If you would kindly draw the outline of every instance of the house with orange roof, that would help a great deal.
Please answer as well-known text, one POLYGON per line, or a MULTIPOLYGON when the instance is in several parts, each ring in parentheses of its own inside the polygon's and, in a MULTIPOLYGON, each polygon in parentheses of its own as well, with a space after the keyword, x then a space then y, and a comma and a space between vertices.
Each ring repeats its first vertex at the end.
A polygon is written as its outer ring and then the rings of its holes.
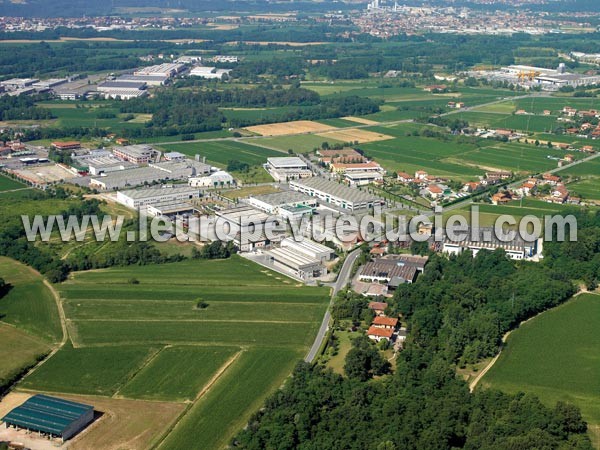
POLYGON ((561 180, 562 179, 558 176, 552 174, 546 173, 542 176, 543 181, 547 184, 549 184, 553 186, 557 185, 561 180))
POLYGON ((371 301, 368 305, 368 309, 372 310, 375 314, 376 316, 380 316, 385 315, 385 311, 388 306, 389 305, 385 302, 380 302, 371 301))
POLYGON ((367 336, 372 340, 378 342, 383 339, 392 340, 394 333, 394 329, 389 329, 379 328, 371 325, 367 332, 367 336))
POLYGON ((508 191, 503 191, 495 194, 491 197, 492 204, 496 205, 503 204, 510 202, 513 198, 512 194, 508 191))
POLYGON ((383 316, 385 315, 381 315, 373 318, 371 326, 379 328, 390 329, 395 330, 398 325, 398 318, 389 317, 383 316))
POLYGON ((410 183, 414 181, 414 177, 409 174, 405 172, 398 172, 397 175, 398 182, 399 181, 403 183, 410 183))
POLYGON ((463 187, 463 191, 471 193, 476 191, 481 185, 481 183, 477 182, 467 182, 463 187))

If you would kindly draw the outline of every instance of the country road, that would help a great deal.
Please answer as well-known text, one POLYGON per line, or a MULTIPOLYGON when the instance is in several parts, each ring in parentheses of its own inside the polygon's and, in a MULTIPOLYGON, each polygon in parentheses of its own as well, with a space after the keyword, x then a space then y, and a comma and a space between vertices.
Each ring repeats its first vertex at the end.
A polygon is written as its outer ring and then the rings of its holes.
POLYGON ((333 286, 330 302, 314 342, 304 360, 310 363, 314 360, 322 344, 327 332, 331 318, 330 309, 337 294, 340 290, 346 286, 349 280, 354 263, 362 251, 358 249, 348 254, 340 271, 337 279, 333 286))

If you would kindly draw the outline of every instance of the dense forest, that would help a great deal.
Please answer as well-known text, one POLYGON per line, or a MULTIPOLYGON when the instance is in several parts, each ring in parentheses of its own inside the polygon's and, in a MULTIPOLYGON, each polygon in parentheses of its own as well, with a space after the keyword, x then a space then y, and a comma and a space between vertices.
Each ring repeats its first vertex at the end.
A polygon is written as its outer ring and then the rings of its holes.
POLYGON ((223 106, 247 107, 297 106, 297 109, 288 110, 268 118, 229 119, 229 127, 239 127, 269 122, 287 121, 304 119, 309 120, 369 114, 379 111, 379 104, 369 98, 354 96, 321 99, 316 92, 295 86, 285 89, 280 87, 274 88, 268 86, 251 89, 239 89, 202 91, 192 92, 169 88, 158 91, 154 97, 133 99, 122 104, 121 113, 141 113, 152 114, 152 120, 148 122, 145 129, 132 129, 123 131, 124 135, 130 137, 184 133, 191 133, 221 129, 226 119, 216 105, 223 106))
POLYGON ((21 120, 42 120, 54 118, 50 110, 34 106, 36 102, 41 97, 23 96, 25 95, 15 96, 5 96, 0 96, 0 121, 21 120))
MULTIPOLYGON (((564 302, 575 292, 574 281, 587 277, 592 284, 600 277, 600 213, 573 211, 579 220, 579 235, 584 237, 577 242, 549 243, 545 245, 543 263, 517 262, 507 259, 501 251, 481 252, 474 258, 468 253, 449 258, 433 255, 424 273, 415 284, 402 286, 389 303, 389 314, 401 313, 408 326, 408 336, 404 350, 397 355, 397 367, 392 375, 378 377, 387 371, 373 355, 374 345, 357 344, 346 357, 345 377, 317 365, 299 364, 289 382, 268 400, 263 409, 250 420, 248 427, 235 438, 234 445, 247 449, 424 449, 592 449, 586 433, 586 426, 577 407, 562 403, 549 407, 542 405, 535 396, 524 394, 510 395, 491 390, 478 390, 470 394, 465 382, 457 377, 456 368, 496 353, 502 333, 535 314, 564 302)), ((333 317, 359 321, 369 314, 364 300, 344 293, 335 305, 333 317)))

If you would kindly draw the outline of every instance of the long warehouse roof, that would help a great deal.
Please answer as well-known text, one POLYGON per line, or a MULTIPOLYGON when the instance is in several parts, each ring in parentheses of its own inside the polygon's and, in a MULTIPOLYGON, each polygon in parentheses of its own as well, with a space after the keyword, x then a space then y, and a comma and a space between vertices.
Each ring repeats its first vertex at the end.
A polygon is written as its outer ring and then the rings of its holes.
POLYGON ((24 403, 7 414, 2 420, 5 422, 25 428, 56 435, 61 435, 69 426, 83 415, 93 408, 93 406, 78 403, 62 399, 41 394, 33 396, 24 403))
POLYGON ((320 177, 313 177, 299 181, 294 181, 290 182, 290 185, 297 185, 316 190, 353 203, 378 201, 380 199, 375 196, 357 189, 351 188, 333 181, 320 177))

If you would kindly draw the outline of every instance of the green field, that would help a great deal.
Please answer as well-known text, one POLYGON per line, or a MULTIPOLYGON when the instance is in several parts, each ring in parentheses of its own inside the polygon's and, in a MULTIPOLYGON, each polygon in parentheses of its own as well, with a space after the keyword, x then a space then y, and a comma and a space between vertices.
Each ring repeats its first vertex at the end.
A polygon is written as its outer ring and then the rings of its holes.
POLYGON ((580 180, 573 183, 569 183, 568 187, 574 196, 579 196, 583 199, 600 200, 600 180, 597 176, 592 178, 589 178, 580 180))
POLYGON ((159 448, 171 450, 186 450, 191 448, 204 449, 215 449, 225 447, 236 432, 246 424, 251 414, 261 407, 264 398, 278 388, 292 369, 294 364, 302 355, 300 353, 285 349, 264 348, 245 351, 241 355, 200 401, 196 403, 159 448))
POLYGON ((60 341, 62 334, 56 304, 51 292, 43 283, 43 279, 38 273, 26 266, 9 258, 0 257, 0 276, 12 286, 7 295, 0 299, 0 320, 27 332, 50 343, 60 341))
MULTIPOLYGON (((453 162, 459 163, 461 161, 483 167, 487 167, 503 169, 515 172, 537 173, 556 168, 558 163, 557 160, 565 156, 566 151, 551 149, 546 146, 538 146, 513 142, 511 143, 497 143, 495 144, 490 141, 487 146, 468 151, 461 155, 459 159, 453 162)), ((580 152, 573 155, 578 159, 585 157, 580 152)))
POLYGON ((35 390, 178 402, 191 402, 189 412, 167 437, 166 448, 190 448, 190 439, 204 444, 200 448, 215 448, 229 439, 261 405, 266 395, 279 386, 311 344, 328 303, 328 288, 307 287, 237 256, 224 260, 193 260, 161 265, 120 267, 77 273, 58 287, 67 317, 70 342, 21 383, 20 387, 35 390), (200 300, 208 304, 206 308, 196 307, 200 300))
POLYGON ((66 345, 47 361, 37 370, 23 381, 20 387, 44 391, 102 395, 111 396, 132 377, 135 372, 157 349, 153 349, 148 346, 115 346, 80 348, 74 348, 70 345, 66 345))
POLYGON ((17 181, 7 177, 3 175, 0 175, 0 192, 8 191, 18 189, 26 188, 27 186, 17 181))
POLYGON ((50 347, 48 343, 22 331, 17 328, 4 323, 0 323, 0 355, 0 382, 0 388, 16 377, 22 370, 35 364, 37 360, 50 351, 50 347))
POLYGON ((180 347, 168 347, 159 352, 134 378, 119 391, 119 396, 155 400, 176 400, 180 401, 193 400, 214 374, 223 364, 240 349, 235 347, 223 347, 182 346, 180 347))
MULTIPOLYGON (((307 153, 312 151, 316 148, 320 148, 322 143, 327 142, 330 144, 336 144, 342 142, 337 140, 326 137, 314 135, 308 135, 287 136, 273 137, 268 137, 257 139, 252 139, 252 142, 256 145, 258 145, 276 149, 286 152, 290 149, 297 153, 307 153)), ((279 156, 283 156, 280 153, 279 156)))
POLYGON ((459 118, 467 121, 472 126, 495 128, 501 128, 518 130, 526 132, 551 132, 556 126, 556 117, 551 116, 531 115, 519 115, 469 111, 455 114, 452 118, 459 118))
POLYGON ((61 101, 41 103, 38 105, 50 110, 56 118, 52 125, 59 127, 94 127, 110 129, 116 132, 123 129, 144 128, 144 123, 140 120, 136 120, 126 121, 122 119, 127 115, 120 113, 118 102, 107 100, 99 100, 79 108, 75 107, 81 102, 73 102, 61 101), (112 114, 115 117, 107 117, 112 114))
POLYGON ((162 148, 169 151, 177 151, 187 155, 193 157, 197 154, 206 157, 207 161, 218 166, 225 167, 230 160, 236 160, 255 166, 266 163, 266 158, 274 156, 283 156, 281 152, 261 147, 238 141, 224 140, 222 141, 211 141, 191 143, 173 144, 162 145, 162 148))
MULTIPOLYGON (((445 158, 460 158, 463 153, 477 149, 476 145, 465 143, 459 143, 452 140, 446 142, 433 138, 426 138, 415 136, 403 136, 388 140, 363 144, 359 146, 368 156, 374 159, 388 170, 412 172, 419 170, 424 170, 433 175, 445 176, 457 179, 476 179, 478 175, 482 175, 484 170, 474 167, 465 166, 457 162, 446 162, 445 158)), ((385 128, 378 127, 373 130, 384 132, 385 128)))
POLYGON ((524 216, 529 215, 544 219, 544 216, 549 216, 567 212, 577 207, 567 205, 563 205, 548 203, 540 200, 529 198, 525 198, 521 201, 512 201, 505 205, 494 205, 486 203, 479 203, 466 206, 460 209, 451 210, 444 213, 443 217, 445 222, 450 216, 457 214, 463 216, 470 222, 471 216, 471 207, 476 206, 479 210, 479 220, 481 226, 493 226, 497 218, 502 215, 510 215, 518 220, 524 216))
POLYGON ((600 157, 582 163, 574 166, 563 169, 558 174, 562 176, 566 175, 577 176, 600 176, 600 157))
POLYGON ((584 294, 564 305, 546 312, 525 324, 512 333, 497 362, 482 380, 482 387, 491 387, 510 392, 531 392, 539 396, 541 400, 550 405, 559 400, 565 401, 579 406, 585 419, 591 424, 597 427, 600 423, 600 360, 597 356, 600 352, 600 335, 597 330, 600 325, 600 294, 584 294))

